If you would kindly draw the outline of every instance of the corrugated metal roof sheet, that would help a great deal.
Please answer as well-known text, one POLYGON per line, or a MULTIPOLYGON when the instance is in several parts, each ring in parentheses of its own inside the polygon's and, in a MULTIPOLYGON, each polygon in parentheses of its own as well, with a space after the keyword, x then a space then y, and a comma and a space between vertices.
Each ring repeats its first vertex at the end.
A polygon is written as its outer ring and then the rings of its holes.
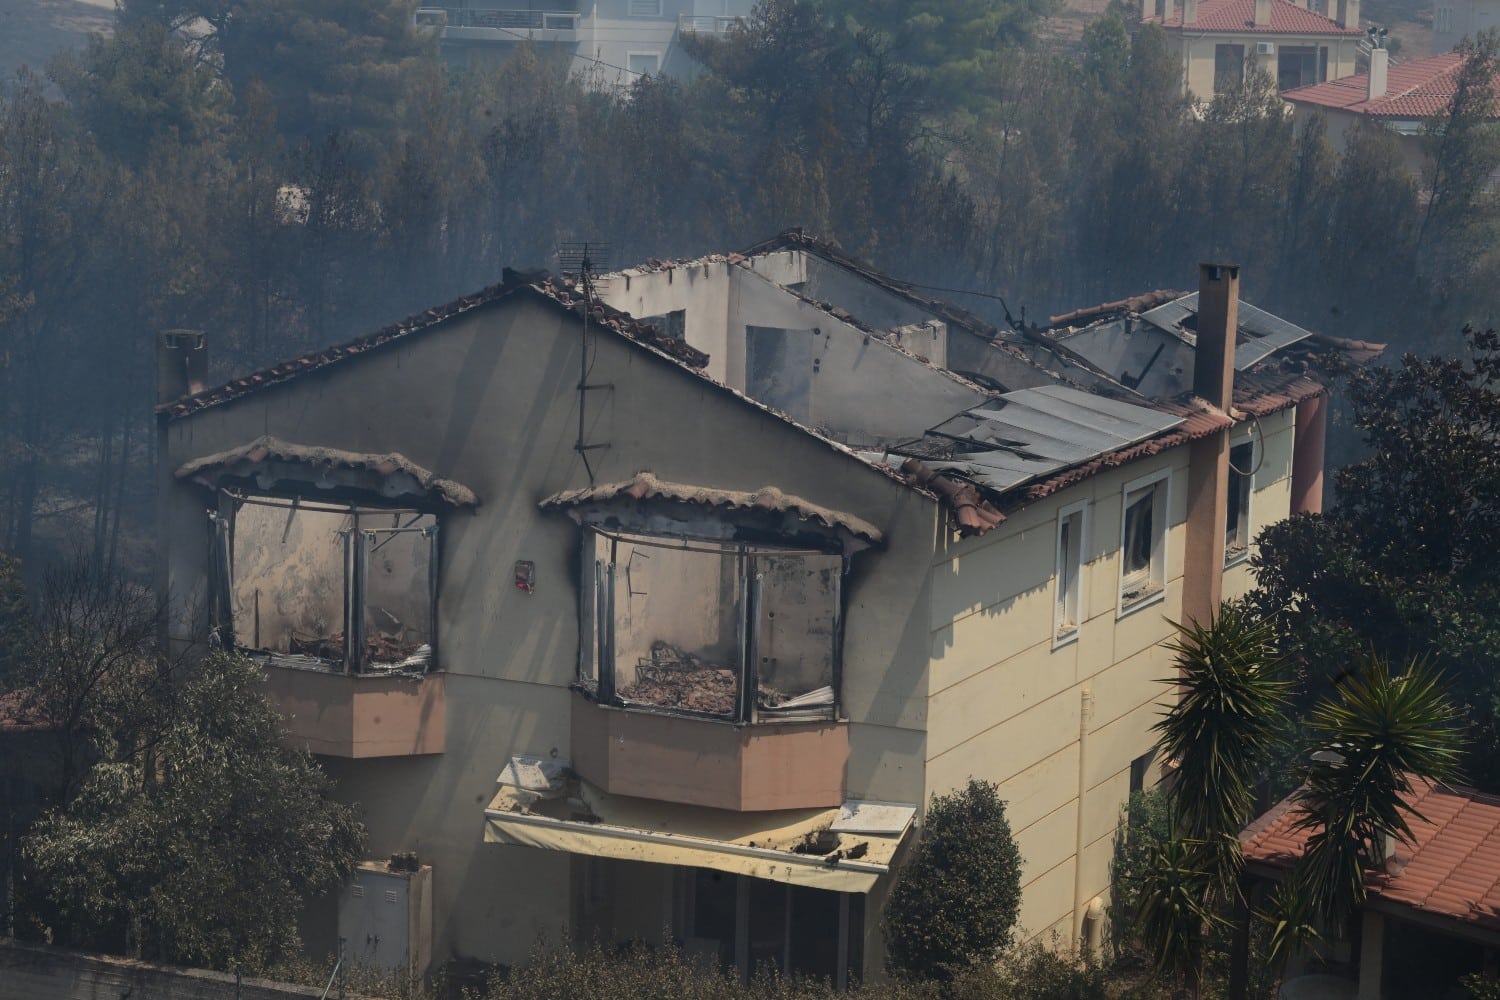
POLYGON ((1009 392, 985 405, 970 410, 932 429, 928 435, 948 440, 953 454, 945 459, 931 459, 932 449, 921 449, 924 465, 931 470, 956 472, 991 490, 1003 493, 1038 478, 1151 438, 1184 423, 1184 416, 1124 402, 1062 386, 1047 386, 1009 392))
MULTIPOLYGON (((1420 816, 1408 815, 1413 838, 1412 843, 1398 842, 1390 871, 1368 871, 1365 882, 1371 899, 1450 919, 1467 926, 1500 933, 1500 798, 1465 787, 1437 785, 1415 777, 1405 803, 1420 816)), ((1293 829, 1301 813, 1291 796, 1245 829, 1240 837, 1246 862, 1286 871, 1301 857, 1309 831, 1293 829)))

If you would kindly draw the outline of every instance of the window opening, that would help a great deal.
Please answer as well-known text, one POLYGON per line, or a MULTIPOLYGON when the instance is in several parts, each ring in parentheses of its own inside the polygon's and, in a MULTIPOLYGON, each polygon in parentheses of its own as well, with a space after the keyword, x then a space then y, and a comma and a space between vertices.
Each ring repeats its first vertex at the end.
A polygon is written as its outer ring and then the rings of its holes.
POLYGON ((1075 635, 1081 620, 1082 573, 1083 559, 1084 507, 1070 508, 1059 512, 1058 528, 1054 636, 1059 640, 1075 635))
POLYGON ((1241 44, 1217 44, 1215 48, 1215 93, 1230 90, 1240 85, 1244 81, 1245 59, 1245 47, 1241 44))
POLYGON ((1244 558, 1248 555, 1251 531, 1250 520, 1250 500, 1253 487, 1253 476, 1254 446, 1252 441, 1231 447, 1229 459, 1225 560, 1227 564, 1244 558))
POLYGON ((662 0, 629 0, 628 14, 633 17, 658 17, 662 15, 662 0))
POLYGON ((416 511, 307 503, 297 499, 231 497, 233 509, 227 527, 228 567, 215 566, 231 619, 234 645, 299 665, 341 666, 344 670, 385 672, 429 669, 433 660, 436 589, 436 516, 416 511))
POLYGON ((657 75, 660 70, 660 55, 656 53, 629 53, 627 57, 627 69, 637 76, 657 75))
POLYGON ((594 592, 583 603, 587 615, 579 683, 601 700, 627 707, 699 714, 744 722, 833 718, 839 645, 842 557, 836 554, 707 541, 674 540, 591 530, 585 556, 594 563, 583 574, 594 592))
POLYGON ((1129 779, 1129 790, 1132 794, 1145 790, 1149 769, 1154 760, 1154 751, 1149 751, 1131 761, 1129 779))
POLYGON ((1155 481, 1136 487, 1126 487, 1121 539, 1121 575, 1120 579, 1122 611, 1161 594, 1164 589, 1166 510, 1166 479, 1164 475, 1155 481))

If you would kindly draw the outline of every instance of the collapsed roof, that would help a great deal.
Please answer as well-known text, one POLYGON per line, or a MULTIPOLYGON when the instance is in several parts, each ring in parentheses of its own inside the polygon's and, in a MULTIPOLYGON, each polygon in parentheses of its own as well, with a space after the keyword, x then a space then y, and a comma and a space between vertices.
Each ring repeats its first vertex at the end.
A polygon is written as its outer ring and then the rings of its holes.
POLYGON ((1327 372, 1377 357, 1384 346, 1318 335, 1241 301, 1235 361, 1234 413, 1225 414, 1190 396, 1198 295, 1157 291, 1057 316, 1044 327, 1014 322, 1002 328, 878 271, 795 229, 739 252, 679 261, 654 260, 618 274, 624 289, 641 276, 727 274, 763 301, 776 326, 815 323, 820 351, 825 383, 840 344, 846 353, 841 411, 831 423, 816 421, 776 388, 752 385, 743 371, 732 381, 721 359, 717 370, 691 322, 679 330, 661 316, 639 317, 585 296, 574 278, 507 272, 506 281, 347 343, 302 356, 157 407, 164 419, 177 419, 420 335, 474 309, 517 295, 590 318, 591 327, 613 335, 777 419, 787 421, 834 449, 939 500, 962 534, 982 534, 1003 521, 1005 513, 1095 473, 1218 431, 1238 420, 1267 415, 1326 392, 1327 372))

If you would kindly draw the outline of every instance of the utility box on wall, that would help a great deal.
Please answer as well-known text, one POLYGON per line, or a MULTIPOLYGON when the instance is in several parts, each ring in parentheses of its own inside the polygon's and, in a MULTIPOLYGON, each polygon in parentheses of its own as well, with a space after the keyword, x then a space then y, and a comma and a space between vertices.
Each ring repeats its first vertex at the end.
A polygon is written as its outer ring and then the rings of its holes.
POLYGON ((432 942, 432 867, 425 865, 401 865, 397 856, 396 864, 385 862, 361 862, 341 892, 339 903, 339 936, 344 939, 344 954, 348 964, 370 966, 419 976, 424 975, 430 963, 432 942))

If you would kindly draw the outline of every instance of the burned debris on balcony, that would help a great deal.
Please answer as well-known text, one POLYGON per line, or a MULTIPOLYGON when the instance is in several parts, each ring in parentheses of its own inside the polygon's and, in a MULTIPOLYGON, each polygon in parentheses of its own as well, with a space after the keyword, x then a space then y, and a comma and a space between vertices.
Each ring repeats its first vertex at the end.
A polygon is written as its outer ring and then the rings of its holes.
POLYGON ((738 694, 737 671, 706 661, 696 654, 686 653, 663 639, 652 643, 650 656, 638 659, 634 682, 618 690, 618 694, 624 702, 722 715, 734 713, 738 694))

